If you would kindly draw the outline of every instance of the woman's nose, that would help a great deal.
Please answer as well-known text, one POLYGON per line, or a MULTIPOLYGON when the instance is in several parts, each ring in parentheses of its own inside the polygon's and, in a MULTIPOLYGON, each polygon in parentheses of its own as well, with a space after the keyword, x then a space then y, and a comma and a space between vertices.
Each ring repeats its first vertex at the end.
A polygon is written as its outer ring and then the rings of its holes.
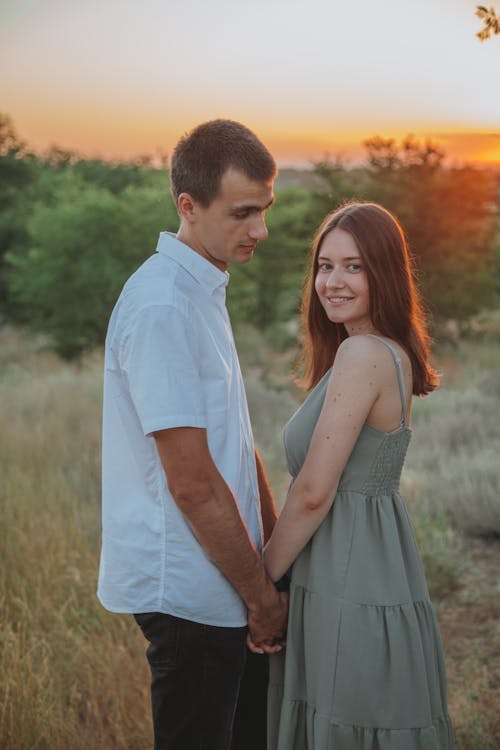
POLYGON ((343 286, 343 280, 341 272, 341 269, 332 269, 328 276, 326 280, 326 286, 330 288, 335 288, 343 286))

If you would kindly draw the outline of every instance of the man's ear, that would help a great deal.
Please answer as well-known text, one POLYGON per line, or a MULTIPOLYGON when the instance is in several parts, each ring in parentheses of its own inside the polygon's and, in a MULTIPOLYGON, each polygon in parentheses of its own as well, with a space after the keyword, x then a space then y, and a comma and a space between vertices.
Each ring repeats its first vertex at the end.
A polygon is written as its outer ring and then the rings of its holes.
POLYGON ((195 201, 189 193, 184 192, 179 195, 177 202, 177 208, 180 218, 190 223, 194 223, 196 221, 197 213, 197 205, 195 201))

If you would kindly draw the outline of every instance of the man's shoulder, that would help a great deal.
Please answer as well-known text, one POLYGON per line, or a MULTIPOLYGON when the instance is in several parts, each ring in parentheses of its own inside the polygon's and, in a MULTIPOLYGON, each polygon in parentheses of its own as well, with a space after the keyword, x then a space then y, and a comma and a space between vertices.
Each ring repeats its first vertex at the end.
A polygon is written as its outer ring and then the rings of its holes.
POLYGON ((179 266, 163 256, 156 253, 151 256, 129 277, 122 290, 121 299, 123 305, 131 312, 138 312, 143 309, 158 306, 177 307, 181 312, 186 311, 186 307, 189 303, 189 296, 179 278, 179 266))

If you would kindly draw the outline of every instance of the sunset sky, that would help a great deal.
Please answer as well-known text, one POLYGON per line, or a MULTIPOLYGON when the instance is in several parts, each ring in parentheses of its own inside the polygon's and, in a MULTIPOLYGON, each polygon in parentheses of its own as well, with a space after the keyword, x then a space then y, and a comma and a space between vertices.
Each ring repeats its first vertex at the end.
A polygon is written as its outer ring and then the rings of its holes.
MULTIPOLYGON (((500 162, 500 36, 480 44, 475 35, 481 26, 473 0, 161 0, 0 0, 0 111, 11 116, 19 136, 35 148, 44 149, 53 144, 89 155, 127 157, 161 150, 168 153, 181 134, 203 120, 221 116, 243 121, 260 135, 282 165, 304 165, 327 154, 359 158, 362 140, 373 135, 401 137, 408 133, 440 141, 451 158, 500 162)), ((500 9, 499 1, 485 3, 500 9)))

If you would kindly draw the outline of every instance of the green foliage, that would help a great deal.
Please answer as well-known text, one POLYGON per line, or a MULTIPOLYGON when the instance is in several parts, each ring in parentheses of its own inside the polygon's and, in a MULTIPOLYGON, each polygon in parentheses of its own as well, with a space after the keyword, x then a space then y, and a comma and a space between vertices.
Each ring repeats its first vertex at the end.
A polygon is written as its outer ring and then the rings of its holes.
MULTIPOLYGON (((165 170, 154 169, 150 157, 143 157, 131 162, 108 162, 98 159, 83 159, 74 152, 53 147, 40 157, 29 152, 25 144, 18 138, 11 120, 8 116, 0 114, 0 310, 7 319, 14 313, 19 319, 19 303, 12 309, 12 300, 9 296, 6 280, 7 270, 5 259, 7 253, 24 256, 31 244, 28 224, 31 216, 38 211, 40 204, 53 207, 69 189, 74 201, 78 202, 77 184, 82 188, 91 186, 104 189, 115 195, 121 195, 130 187, 146 189, 162 189, 165 202, 169 203, 168 176, 165 170)), ((150 212, 148 208, 143 215, 145 219, 150 212)))
POLYGON ((9 285, 11 300, 17 308, 18 316, 33 328, 50 334, 59 353, 68 358, 72 358, 103 341, 111 309, 127 276, 151 253, 168 212, 163 195, 153 188, 127 188, 118 196, 103 188, 83 184, 74 174, 70 174, 56 192, 53 205, 37 203, 28 222, 29 245, 25 252, 8 252, 7 259, 10 266, 9 285))
POLYGON ((368 199, 377 201, 395 213, 403 225, 416 261, 420 284, 425 298, 437 320, 452 318, 464 319, 482 307, 494 304, 495 283, 493 274, 495 198, 495 178, 492 172, 471 167, 443 167, 443 151, 429 141, 421 143, 409 135, 399 145, 394 139, 372 138, 365 142, 368 155, 368 178, 364 192, 368 199))
POLYGON ((109 163, 99 159, 84 160, 73 152, 54 147, 40 157, 30 153, 19 139, 9 118, 0 114, 0 310, 5 318, 26 324, 33 329, 50 334, 56 349, 70 359, 103 341, 110 311, 125 279, 154 249, 158 233, 165 225, 174 229, 178 220, 169 193, 167 171, 153 168, 150 158, 144 158, 128 163, 109 163))
MULTIPOLYGON (((268 214, 269 238, 260 244, 251 263, 232 267, 227 299, 233 321, 249 323, 266 332, 276 345, 285 346, 289 338, 287 323, 297 317, 312 237, 324 216, 348 199, 377 200, 395 213, 405 227, 416 262, 423 294, 438 323, 449 318, 464 320, 489 305, 498 304, 500 291, 500 181, 492 170, 445 166, 443 152, 431 142, 421 143, 409 136, 401 142, 376 136, 366 142, 367 166, 350 169, 341 160, 317 163, 305 187, 276 188, 276 204, 268 214)), ((166 169, 154 169, 150 157, 125 163, 111 163, 98 159, 82 159, 78 154, 55 147, 42 156, 33 155, 19 139, 8 117, 0 115, 0 312, 3 317, 50 334, 59 351, 72 358, 103 341, 108 314, 125 278, 153 251, 160 228, 175 230, 179 221, 171 201, 166 169)))
POLYGON ((133 163, 114 163, 110 164, 103 161, 95 159, 89 160, 80 159, 71 167, 75 174, 80 176, 87 182, 106 189, 115 194, 119 193, 126 188, 133 186, 137 187, 144 186, 147 182, 147 171, 137 164, 133 163))
POLYGON ((363 201, 366 191, 366 176, 364 170, 347 168, 339 158, 331 162, 325 161, 317 162, 314 167, 314 172, 324 186, 315 190, 313 195, 317 213, 317 225, 319 225, 324 217, 346 201, 354 199, 363 201))
POLYGON ((25 238, 26 234, 24 223, 28 205, 27 195, 34 177, 36 167, 34 157, 27 153, 25 146, 18 138, 10 118, 0 113, 0 262, 0 309, 4 307, 6 297, 4 256, 7 248, 20 244, 25 238))

